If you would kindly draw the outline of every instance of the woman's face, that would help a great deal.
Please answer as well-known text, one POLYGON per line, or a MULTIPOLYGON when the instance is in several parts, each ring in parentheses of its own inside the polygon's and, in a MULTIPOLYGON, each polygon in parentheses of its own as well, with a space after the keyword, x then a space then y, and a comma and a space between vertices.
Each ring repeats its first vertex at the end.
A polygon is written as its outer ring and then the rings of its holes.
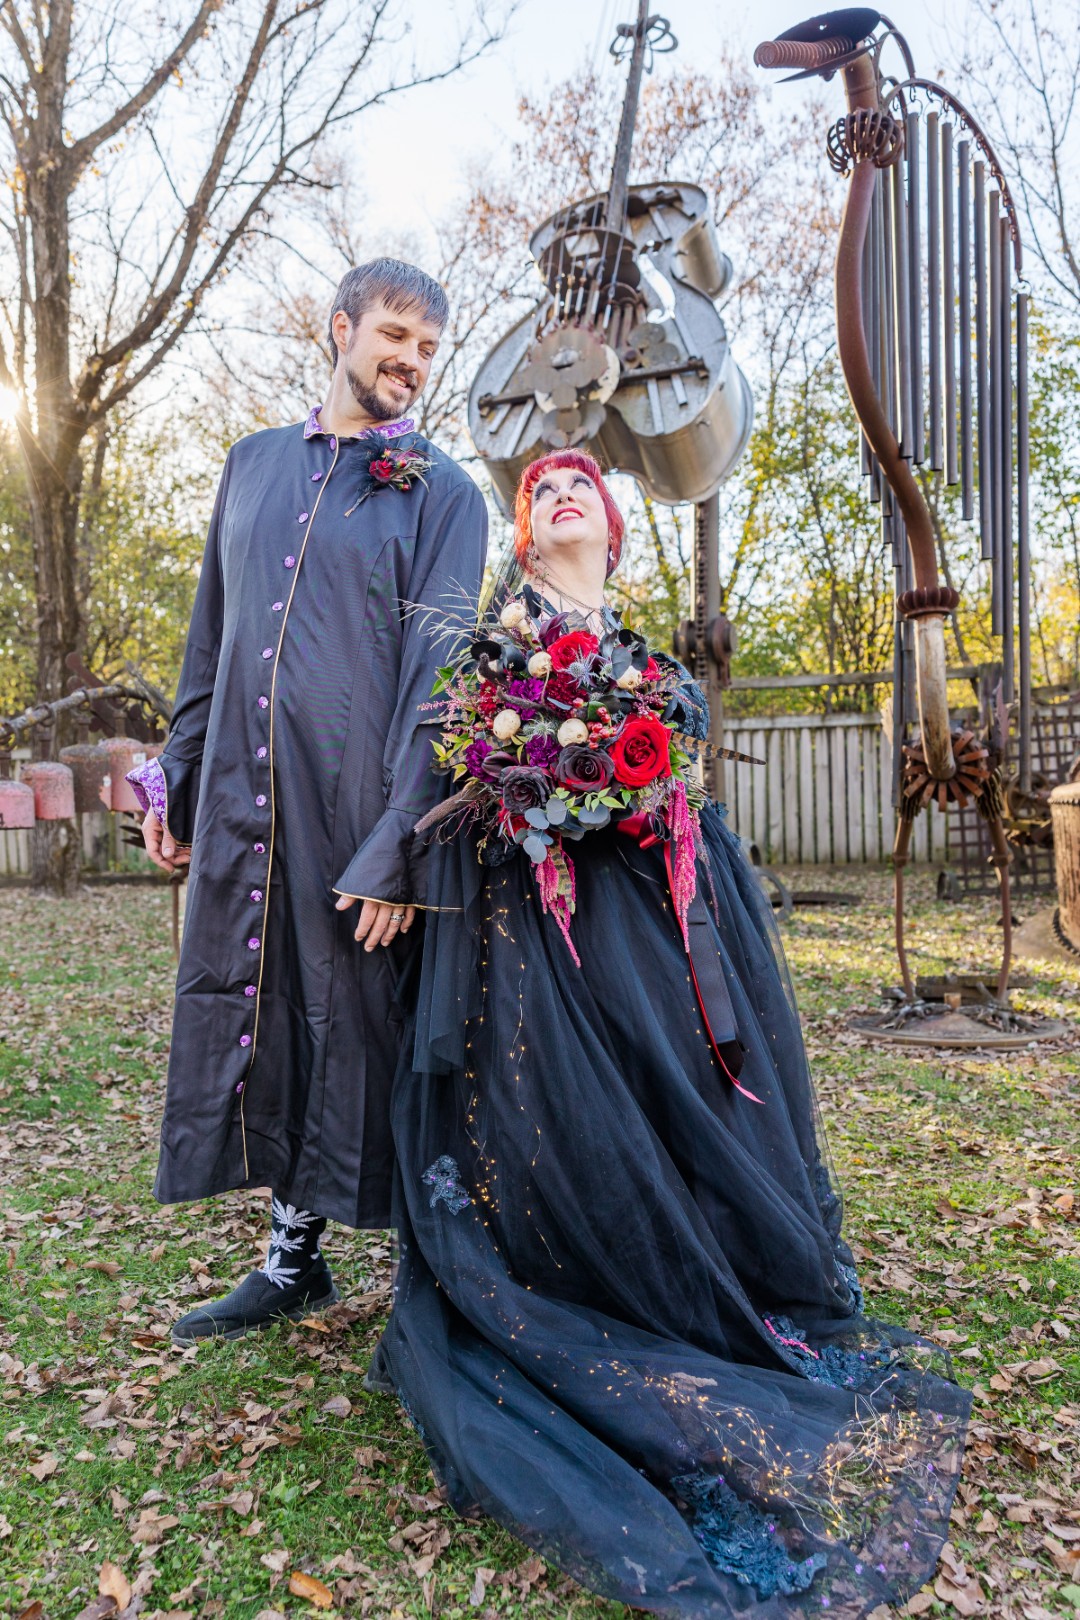
POLYGON ((577 563, 594 556, 606 567, 609 538, 607 514, 597 485, 585 472, 572 468, 551 468, 543 474, 533 490, 531 498, 531 520, 534 545, 541 562, 558 569, 560 559, 577 563))

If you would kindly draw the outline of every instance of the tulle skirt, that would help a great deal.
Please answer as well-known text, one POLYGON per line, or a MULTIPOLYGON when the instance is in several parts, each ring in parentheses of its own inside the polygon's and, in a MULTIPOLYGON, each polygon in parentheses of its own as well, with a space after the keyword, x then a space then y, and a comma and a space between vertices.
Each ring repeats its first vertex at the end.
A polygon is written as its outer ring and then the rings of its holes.
POLYGON ((413 1036, 393 1094, 399 1260, 393 1311, 373 1372, 395 1388, 455 1506, 464 1515, 487 1514, 592 1591, 662 1616, 856 1616, 914 1592, 935 1566, 959 1473, 969 1398, 952 1382, 946 1353, 909 1333, 867 1317, 841 1226, 841 1204, 827 1163, 801 1032, 772 917, 756 878, 715 808, 701 817, 706 854, 697 869, 746 1056, 737 1091, 708 1044, 659 848, 643 850, 612 828, 574 846, 578 900, 572 931, 581 967, 540 905, 526 858, 485 871, 466 837, 431 851, 435 878, 413 1036))

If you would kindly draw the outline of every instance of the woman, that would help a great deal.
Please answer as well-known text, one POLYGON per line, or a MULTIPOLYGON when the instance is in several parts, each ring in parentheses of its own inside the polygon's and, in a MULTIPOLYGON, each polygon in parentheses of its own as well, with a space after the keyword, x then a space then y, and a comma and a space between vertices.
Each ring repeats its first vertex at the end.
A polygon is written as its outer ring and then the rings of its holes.
MULTIPOLYGON (((866 1318, 829 1173, 799 1026, 769 908, 718 807, 704 807, 697 877, 703 933, 734 1017, 735 1045, 714 1029, 674 911, 662 844, 608 826, 575 844, 574 961, 557 918, 540 903, 530 861, 511 845, 500 865, 482 865, 469 834, 433 846, 429 916, 410 1067, 399 1073, 393 1103, 400 1257, 394 1308, 370 1381, 398 1394, 458 1512, 490 1515, 588 1588, 647 1612, 673 1616, 859 1614, 912 1593, 934 1569, 959 1472, 968 1399, 950 1380, 945 1354, 910 1334, 866 1318)), ((514 539, 525 578, 550 610, 599 633, 614 621, 603 588, 618 561, 623 525, 594 460, 572 450, 545 457, 522 473, 514 539)), ((685 681, 683 729, 704 731, 703 698, 685 681)))

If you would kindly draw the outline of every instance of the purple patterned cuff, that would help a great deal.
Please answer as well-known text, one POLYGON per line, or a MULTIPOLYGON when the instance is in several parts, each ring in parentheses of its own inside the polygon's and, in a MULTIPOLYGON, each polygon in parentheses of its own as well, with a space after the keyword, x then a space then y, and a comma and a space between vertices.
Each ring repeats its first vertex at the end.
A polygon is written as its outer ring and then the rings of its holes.
POLYGON ((131 786, 144 812, 152 810, 164 828, 166 824, 167 801, 166 782, 163 770, 158 759, 153 757, 126 774, 125 779, 131 786))

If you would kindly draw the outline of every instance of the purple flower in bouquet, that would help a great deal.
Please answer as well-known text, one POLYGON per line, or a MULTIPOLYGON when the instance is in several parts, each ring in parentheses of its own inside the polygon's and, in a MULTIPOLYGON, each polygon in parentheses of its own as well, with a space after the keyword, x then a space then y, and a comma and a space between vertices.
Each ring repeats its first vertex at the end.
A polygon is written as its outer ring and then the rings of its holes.
POLYGON ((522 677, 508 682, 506 690, 511 695, 530 703, 538 703, 542 700, 544 689, 544 682, 541 678, 529 677, 522 677))
POLYGON ((570 745, 561 750, 555 768, 555 775, 560 784, 576 792, 597 792, 603 790, 611 782, 614 772, 612 760, 606 752, 583 745, 570 745))
POLYGON ((561 750, 556 737, 540 735, 529 739, 525 746, 525 754, 528 765, 548 771, 553 770, 561 750))
POLYGON ((524 815, 525 811, 545 805, 553 787, 552 779, 547 772, 528 766, 514 766, 503 770, 498 779, 503 805, 507 812, 517 815, 524 815))
POLYGON ((484 767, 485 758, 492 752, 492 746, 484 737, 479 737, 465 749, 463 757, 467 768, 471 775, 482 780, 491 780, 484 767))

